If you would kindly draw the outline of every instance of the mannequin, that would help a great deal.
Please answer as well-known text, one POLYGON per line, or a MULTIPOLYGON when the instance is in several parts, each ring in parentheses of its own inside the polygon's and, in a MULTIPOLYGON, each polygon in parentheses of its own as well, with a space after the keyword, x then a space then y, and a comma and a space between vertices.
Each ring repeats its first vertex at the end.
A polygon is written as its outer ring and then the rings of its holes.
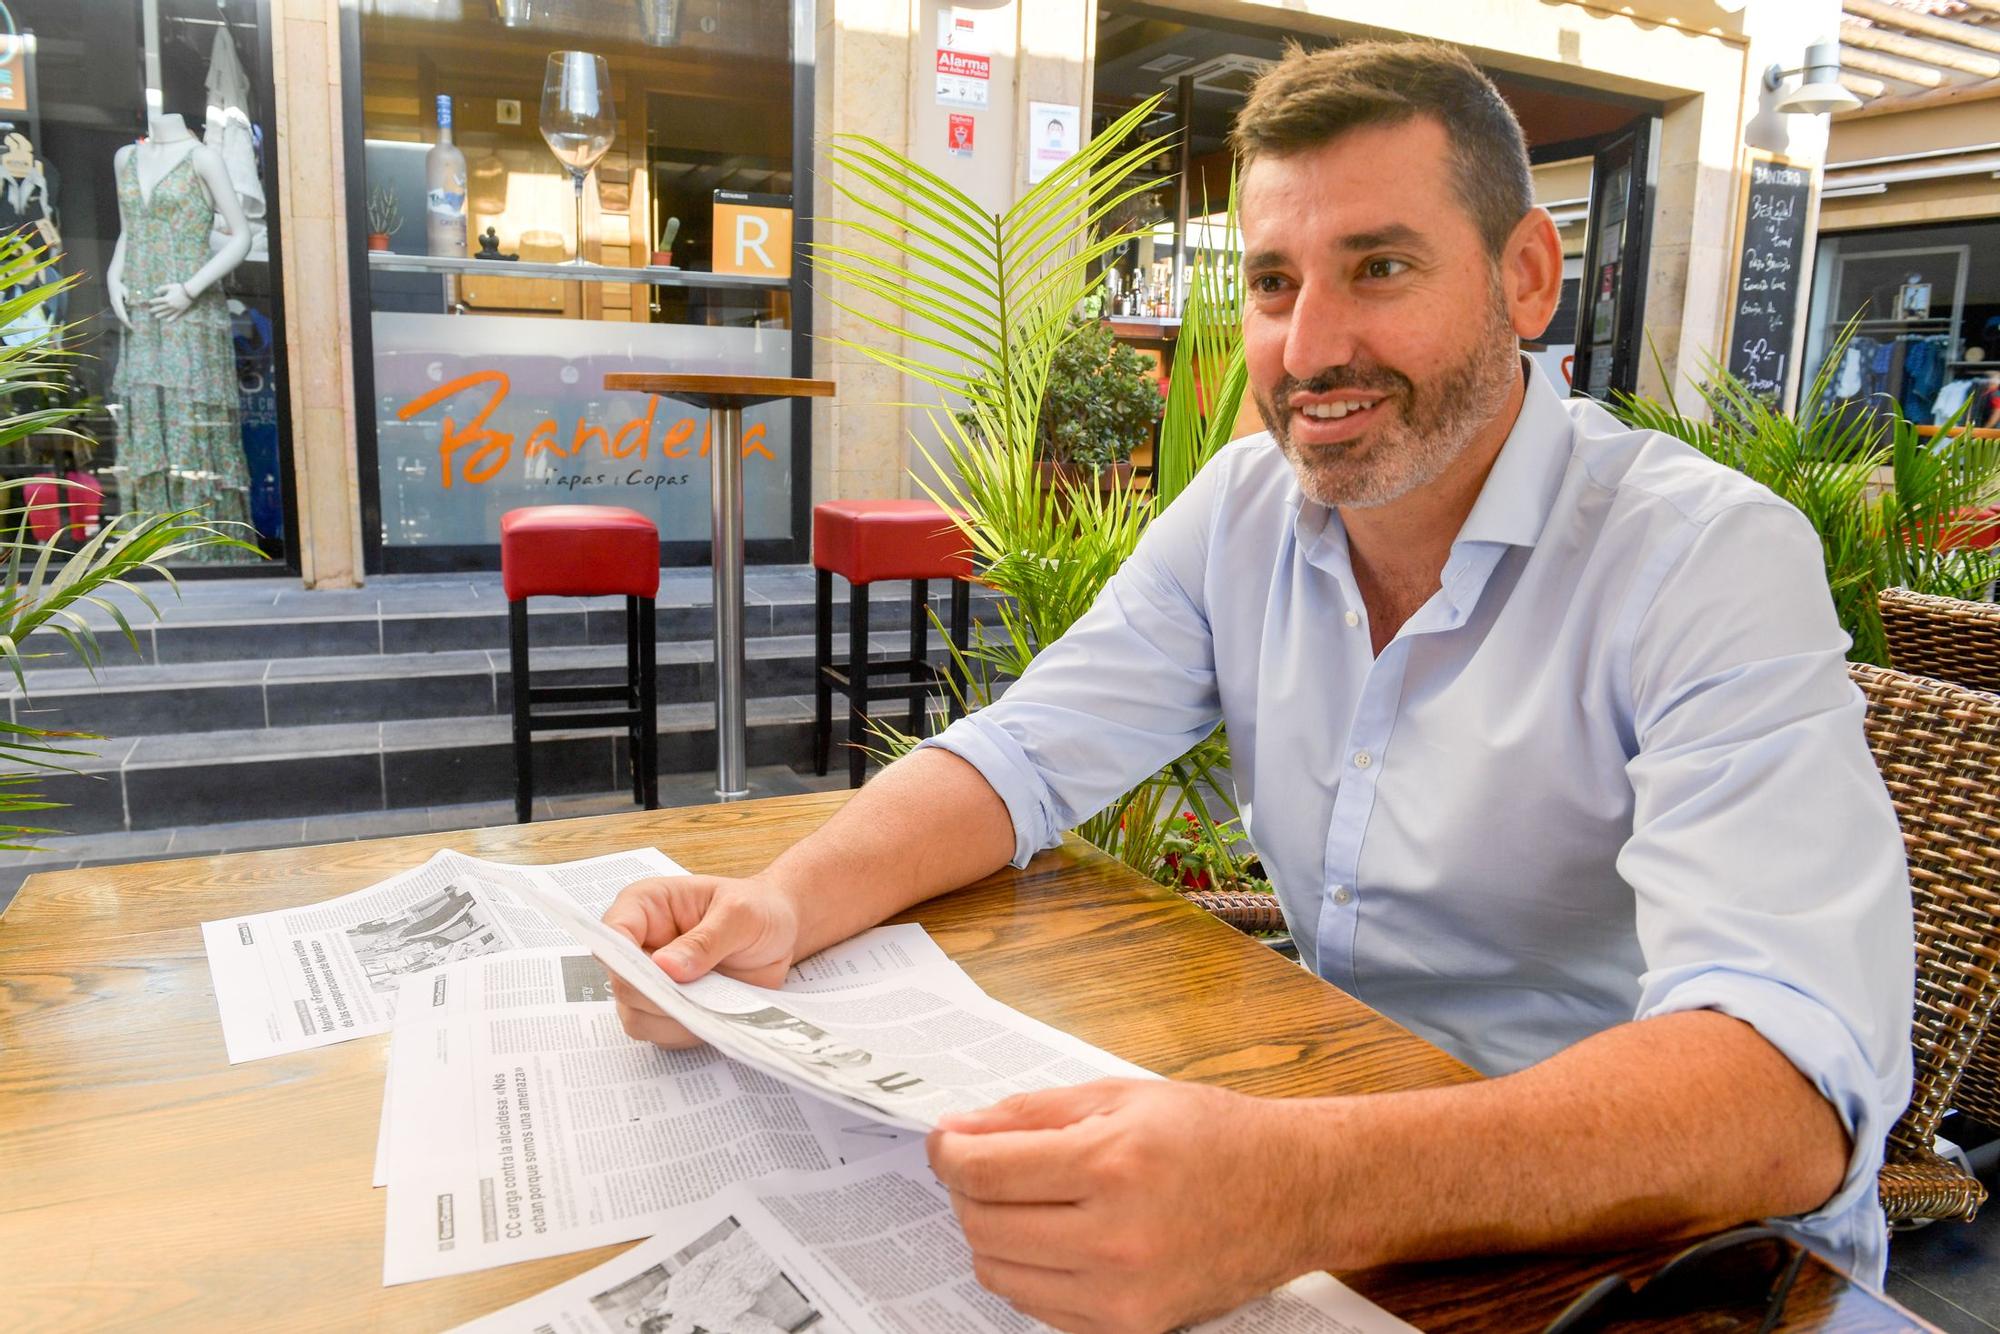
MULTIPOLYGON (((246 256, 251 246, 249 225, 220 155, 196 140, 179 115, 165 114, 152 121, 149 139, 120 149, 113 160, 122 228, 105 275, 112 308, 127 331, 111 390, 125 404, 123 462, 132 486, 127 508, 145 514, 197 509, 206 521, 248 525, 248 479, 240 438, 230 316, 219 284, 246 256), (218 216, 228 236, 220 248, 210 252, 210 228, 218 216)), ((239 558, 243 553, 209 547, 210 558, 239 558)))

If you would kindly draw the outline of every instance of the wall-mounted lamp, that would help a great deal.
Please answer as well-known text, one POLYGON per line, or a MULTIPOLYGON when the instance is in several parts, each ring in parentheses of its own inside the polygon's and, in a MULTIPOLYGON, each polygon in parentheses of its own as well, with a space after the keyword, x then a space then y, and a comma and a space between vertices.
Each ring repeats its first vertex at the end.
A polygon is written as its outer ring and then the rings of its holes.
POLYGON ((1822 41, 1808 47, 1803 68, 1787 69, 1773 63, 1764 73, 1763 84, 1768 91, 1778 90, 1788 76, 1804 74, 1802 85, 1777 100, 1776 111, 1788 114, 1820 114, 1856 108, 1862 106, 1862 101, 1839 82, 1839 44, 1835 41, 1822 41))

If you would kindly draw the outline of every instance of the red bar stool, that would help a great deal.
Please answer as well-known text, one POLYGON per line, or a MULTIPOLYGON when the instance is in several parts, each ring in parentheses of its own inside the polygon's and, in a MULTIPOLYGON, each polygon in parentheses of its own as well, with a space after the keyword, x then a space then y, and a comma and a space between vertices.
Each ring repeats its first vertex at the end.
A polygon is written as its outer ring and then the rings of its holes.
POLYGON ((953 580, 949 636, 962 654, 969 637, 969 581, 973 572, 970 544, 945 509, 927 500, 828 501, 813 507, 813 558, 816 569, 815 720, 815 772, 824 775, 828 770, 832 724, 832 691, 839 688, 849 700, 849 786, 858 787, 863 782, 869 700, 899 697, 908 701, 908 732, 922 734, 925 700, 933 690, 943 688, 952 719, 960 715, 955 663, 940 670, 929 662, 928 580, 938 577, 953 580), (907 658, 871 661, 868 653, 869 586, 876 581, 908 579, 912 584, 909 653, 907 658), (832 662, 832 575, 839 574, 850 584, 849 651, 846 663, 832 662), (909 677, 904 681, 877 681, 879 675, 909 677))
POLYGON ((530 822, 532 799, 532 732, 557 728, 625 727, 631 747, 633 798, 647 809, 658 809, 655 608, 660 572, 660 543, 653 521, 630 509, 588 505, 549 505, 511 510, 500 519, 503 587, 509 601, 513 731, 517 821, 530 822), (626 597, 626 676, 623 684, 533 687, 530 679, 527 604, 530 596, 619 596, 626 597), (624 708, 591 712, 534 712, 534 704, 621 700, 624 708))

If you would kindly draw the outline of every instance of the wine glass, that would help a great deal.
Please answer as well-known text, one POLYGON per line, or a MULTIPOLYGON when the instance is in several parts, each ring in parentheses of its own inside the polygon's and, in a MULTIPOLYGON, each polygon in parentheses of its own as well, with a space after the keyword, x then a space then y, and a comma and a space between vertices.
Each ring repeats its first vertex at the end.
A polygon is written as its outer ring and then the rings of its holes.
POLYGON ((581 51, 558 51, 548 57, 540 115, 540 131, 551 152, 572 176, 577 204, 576 265, 585 263, 584 243, 585 233, 584 187, 590 171, 608 151, 617 132, 608 65, 604 57, 581 51))

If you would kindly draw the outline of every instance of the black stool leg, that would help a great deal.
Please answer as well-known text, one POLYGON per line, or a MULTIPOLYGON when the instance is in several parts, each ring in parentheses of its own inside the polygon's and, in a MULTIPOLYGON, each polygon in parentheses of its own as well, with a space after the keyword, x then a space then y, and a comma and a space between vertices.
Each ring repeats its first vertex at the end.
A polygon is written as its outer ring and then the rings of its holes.
POLYGON ((653 598, 638 599, 640 747, 642 753, 642 799, 645 809, 659 809, 656 659, 656 607, 653 598))
POLYGON ((907 732, 914 737, 923 737, 926 720, 927 675, 925 669, 927 660, 929 620, 928 595, 928 579, 912 579, 910 639, 910 658, 913 664, 910 677, 912 685, 908 707, 907 732))
POLYGON ((948 718, 954 721, 964 713, 959 699, 966 685, 958 656, 966 652, 969 646, 969 582, 963 579, 953 579, 952 586, 950 636, 958 651, 947 666, 948 680, 957 688, 949 689, 948 718))
POLYGON ((628 594, 625 600, 625 620, 627 656, 625 680, 625 704, 630 713, 630 721, 627 728, 628 752, 632 796, 635 804, 644 804, 643 774, 641 688, 638 611, 639 598, 628 594))
POLYGON ((862 749, 866 741, 868 716, 867 709, 869 683, 868 628, 869 586, 865 584, 850 584, 850 650, 848 668, 849 720, 848 735, 850 788, 861 787, 867 761, 862 749))
POLYGON ((528 657, 528 628, 526 598, 510 601, 510 662, 517 822, 525 824, 532 820, 532 735, 529 723, 530 711, 530 691, 528 657))
POLYGON ((817 775, 824 776, 828 770, 832 724, 831 713, 831 684, 827 677, 832 661, 832 572, 819 568, 816 572, 814 677, 815 689, 814 767, 817 775))

